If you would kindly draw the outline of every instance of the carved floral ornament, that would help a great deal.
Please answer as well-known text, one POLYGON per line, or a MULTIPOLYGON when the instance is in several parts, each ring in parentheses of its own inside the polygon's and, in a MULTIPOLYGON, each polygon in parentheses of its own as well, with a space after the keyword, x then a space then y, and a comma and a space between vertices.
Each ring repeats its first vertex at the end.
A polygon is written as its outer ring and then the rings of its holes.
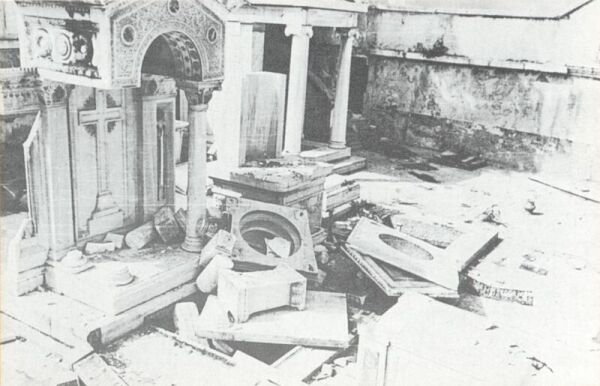
POLYGON ((221 84, 212 82, 207 84, 190 82, 190 83, 180 86, 185 92, 186 97, 189 105, 192 106, 204 106, 208 104, 212 98, 213 92, 221 89, 221 84))
POLYGON ((28 46, 28 53, 31 59, 39 67, 77 75, 81 75, 91 78, 98 78, 98 69, 92 62, 94 53, 93 38, 98 32, 97 24, 83 20, 66 20, 27 16, 24 20, 28 46))
POLYGON ((44 81, 40 88, 38 90, 38 96, 40 103, 48 107, 61 106, 66 104, 68 100, 69 95, 74 86, 70 84, 63 83, 51 81, 44 81))

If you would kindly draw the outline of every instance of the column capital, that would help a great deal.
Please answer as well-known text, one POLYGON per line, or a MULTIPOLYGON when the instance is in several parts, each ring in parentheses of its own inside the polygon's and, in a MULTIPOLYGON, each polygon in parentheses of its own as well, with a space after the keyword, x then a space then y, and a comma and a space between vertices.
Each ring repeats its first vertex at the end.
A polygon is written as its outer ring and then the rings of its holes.
POLYGON ((185 91, 189 106, 202 105, 207 105, 210 101, 215 90, 220 90, 221 86, 221 82, 206 82, 184 81, 178 81, 178 86, 185 91))
POLYGON ((288 36, 294 35, 295 36, 302 36, 310 38, 313 36, 313 31, 312 26, 307 25, 295 24, 288 24, 285 28, 285 35, 288 36))
POLYGON ((361 31, 357 28, 337 28, 335 31, 336 35, 341 39, 349 39, 356 40, 361 39, 362 35, 361 31))
POLYGON ((38 89, 38 98, 40 102, 45 108, 54 107, 66 106, 71 91, 74 87, 74 85, 53 81, 43 81, 38 89))

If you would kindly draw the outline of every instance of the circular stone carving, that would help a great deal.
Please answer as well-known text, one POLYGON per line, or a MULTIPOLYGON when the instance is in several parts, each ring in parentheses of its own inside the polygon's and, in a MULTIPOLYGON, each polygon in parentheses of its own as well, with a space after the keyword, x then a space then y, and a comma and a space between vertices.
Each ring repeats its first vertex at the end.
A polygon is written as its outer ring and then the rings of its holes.
POLYGON ((68 60, 71 55, 72 50, 72 46, 70 38, 66 35, 61 33, 55 39, 54 46, 55 48, 54 53, 59 61, 64 61, 68 60))
POLYGON ((180 9, 180 5, 178 0, 169 0, 167 4, 167 8, 170 14, 174 15, 178 13, 180 9))
POLYGON ((218 36, 218 32, 216 28, 214 27, 210 27, 207 31, 207 32, 206 36, 208 41, 211 43, 215 43, 217 40, 218 36))
POLYGON ((37 57, 45 57, 49 56, 52 52, 53 48, 52 42, 48 33, 45 29, 39 29, 35 32, 33 40, 35 46, 34 50, 37 57))
POLYGON ((257 210, 253 210, 243 215, 239 222, 239 228, 242 237, 247 244, 256 251, 266 256, 267 250, 265 239, 271 239, 275 237, 279 237, 287 240, 290 244, 290 255, 296 253, 300 248, 302 241, 300 233, 293 223, 286 218, 276 213, 272 212, 257 210))
POLYGON ((136 38, 136 32, 135 28, 131 25, 127 25, 122 28, 121 33, 121 38, 125 45, 132 45, 134 42, 136 38))

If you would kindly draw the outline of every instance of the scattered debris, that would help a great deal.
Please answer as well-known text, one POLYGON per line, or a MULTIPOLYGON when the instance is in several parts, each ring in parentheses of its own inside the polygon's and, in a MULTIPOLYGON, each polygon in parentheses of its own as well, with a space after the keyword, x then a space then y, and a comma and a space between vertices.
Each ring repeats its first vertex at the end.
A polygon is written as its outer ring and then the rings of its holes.
POLYGON ((428 174, 424 173, 419 173, 411 170, 407 173, 421 180, 426 182, 439 184, 440 182, 439 180, 432 176, 428 174))
POLYGON ((291 250, 291 242, 284 238, 280 237, 275 237, 270 239, 266 237, 264 240, 266 247, 267 256, 278 258, 286 258, 290 256, 291 250))
POLYGON ((473 156, 469 155, 459 154, 449 151, 445 151, 440 154, 434 156, 433 161, 439 164, 471 171, 487 166, 487 161, 479 156, 473 156))
POLYGON ((23 342, 26 341, 26 338, 20 336, 15 334, 3 334, 1 338, 0 339, 0 345, 9 343, 17 341, 23 342))
POLYGON ((226 256, 231 257, 236 240, 235 236, 228 232, 224 230, 219 230, 210 240, 203 248, 201 252, 200 257, 199 265, 202 267, 206 266, 211 260, 215 255, 220 254, 226 256))
POLYGON ((315 253, 317 260, 321 265, 325 265, 327 264, 329 260, 329 256, 327 248, 323 245, 316 245, 314 248, 315 253))
POLYGON ((181 240, 183 234, 180 227, 177 222, 173 212, 172 208, 168 206, 164 206, 157 211, 154 216, 153 219, 154 228, 159 236, 165 244, 170 244, 181 240))
POLYGON ((487 222, 498 225, 506 226, 501 220, 501 211, 497 204, 495 204, 485 210, 481 215, 481 220, 485 222, 487 222))
POLYGON ((111 241, 107 242, 98 243, 94 242, 87 242, 85 248, 85 253, 89 255, 91 254, 95 254, 107 252, 112 252, 116 249, 116 245, 111 241))
POLYGON ((105 244, 107 242, 112 242, 115 246, 116 249, 122 249, 123 247, 125 237, 126 236, 111 232, 108 232, 105 237, 104 240, 105 244))
POLYGON ((272 270, 246 273, 239 273, 228 270, 220 270, 218 281, 218 298, 221 304, 225 309, 230 322, 241 323, 245 322, 255 313, 284 306, 290 306, 302 311, 306 305, 306 289, 307 279, 284 263, 272 270))
POLYGON ((334 367, 332 364, 326 363, 321 366, 321 367, 320 371, 314 376, 313 377, 314 380, 320 380, 329 378, 334 376, 335 372, 334 367))
POLYGON ((190 302, 176 303, 173 314, 173 320, 176 331, 178 335, 190 341, 195 341, 199 346, 209 348, 208 340, 195 337, 194 324, 199 315, 197 304, 190 302))
POLYGON ((488 298, 504 301, 515 302, 524 305, 532 306, 534 303, 534 294, 532 289, 523 287, 523 281, 512 280, 515 284, 511 287, 505 282, 514 276, 514 272, 506 270, 498 266, 493 274, 478 270, 472 270, 467 275, 467 284, 477 295, 488 298), (496 279, 492 276, 501 277, 504 279, 496 279))
POLYGON ((315 348, 313 347, 296 346, 272 364, 272 366, 285 373, 291 380, 305 380, 311 376, 316 370, 320 369, 321 365, 329 360, 339 352, 335 349, 315 348))

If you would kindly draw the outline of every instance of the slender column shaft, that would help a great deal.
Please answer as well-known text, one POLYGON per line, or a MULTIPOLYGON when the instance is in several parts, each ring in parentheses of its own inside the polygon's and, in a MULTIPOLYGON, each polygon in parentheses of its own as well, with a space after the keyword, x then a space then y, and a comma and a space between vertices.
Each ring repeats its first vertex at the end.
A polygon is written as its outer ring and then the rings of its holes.
POLYGON ((188 185, 187 194, 188 209, 187 207, 186 233, 185 240, 182 246, 183 249, 191 252, 200 252, 203 246, 203 240, 198 228, 198 224, 204 221, 206 210, 206 181, 207 177, 206 160, 207 104, 195 104, 189 103, 189 122, 190 120, 189 135, 188 185))
POLYGON ((290 25, 286 27, 285 34, 292 37, 288 90, 285 131, 284 152, 288 154, 299 154, 301 150, 301 143, 304 124, 307 79, 309 51, 309 43, 312 36, 312 29, 310 26, 290 25))
POLYGON ((336 87, 335 104, 332 119, 329 147, 336 149, 343 149, 346 145, 346 136, 349 94, 351 69, 352 52, 356 31, 351 30, 346 33, 342 34, 340 48, 341 48, 336 87))

